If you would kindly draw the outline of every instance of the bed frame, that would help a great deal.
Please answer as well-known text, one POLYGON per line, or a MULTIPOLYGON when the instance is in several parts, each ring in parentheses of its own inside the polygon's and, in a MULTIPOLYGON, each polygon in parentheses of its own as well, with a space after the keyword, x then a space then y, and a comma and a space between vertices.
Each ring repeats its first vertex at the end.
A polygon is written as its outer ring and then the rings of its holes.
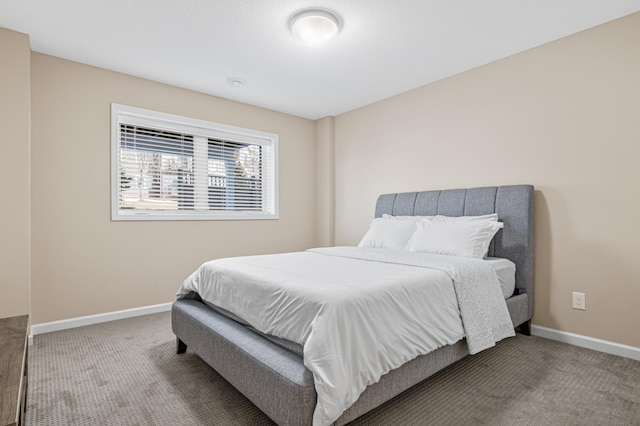
MULTIPOLYGON (((172 307, 172 327, 177 339, 177 353, 184 353, 188 347, 205 361, 279 425, 311 425, 316 399, 312 373, 303 365, 303 358, 208 307, 195 295, 190 298, 175 301, 172 307)), ((506 300, 513 325, 523 334, 530 335, 530 323, 534 308, 533 189, 531 185, 505 186, 401 193, 380 195, 376 204, 375 216, 380 217, 385 213, 395 215, 426 215, 469 216, 496 213, 505 226, 494 238, 488 255, 510 259, 516 264, 516 287, 514 295, 506 300)), ((422 355, 383 376, 380 381, 367 387, 358 400, 336 420, 335 425, 344 425, 389 400, 444 368, 467 356, 468 352, 465 339, 453 345, 446 346, 426 355, 422 355)))

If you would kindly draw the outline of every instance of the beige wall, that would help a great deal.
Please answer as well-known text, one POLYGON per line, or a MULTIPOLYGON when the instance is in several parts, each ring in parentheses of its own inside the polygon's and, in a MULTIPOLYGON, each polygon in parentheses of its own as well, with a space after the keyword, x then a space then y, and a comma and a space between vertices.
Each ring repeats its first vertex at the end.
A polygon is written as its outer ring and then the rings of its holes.
POLYGON ((316 244, 319 246, 334 246, 334 196, 335 184, 334 179, 335 175, 334 164, 334 117, 326 117, 316 121, 315 150, 316 205, 316 244))
POLYGON ((172 300, 181 282, 202 262, 219 257, 298 250, 312 246, 315 239, 314 122, 117 73, 33 52, 31 60, 32 116, 32 219, 33 238, 32 259, 32 302, 33 322, 37 323, 168 302, 172 300), (280 219, 263 221, 119 222, 110 221, 110 106, 112 102, 176 114, 279 134, 280 219))
POLYGON ((30 269, 29 178, 29 139, 30 135, 29 124, 30 51, 29 36, 0 28, 0 158, 2 162, 0 169, 0 181, 2 185, 2 199, 0 203, 0 318, 29 313, 30 269))
POLYGON ((336 244, 355 244, 364 233, 372 216, 377 194, 388 192, 523 183, 536 185, 536 303, 534 324, 640 347, 640 335, 635 324, 640 323, 640 248, 635 240, 640 236, 638 185, 640 181, 640 13, 613 22, 339 116, 335 119, 336 189, 336 244), (571 291, 586 292, 587 311, 571 310, 571 291))

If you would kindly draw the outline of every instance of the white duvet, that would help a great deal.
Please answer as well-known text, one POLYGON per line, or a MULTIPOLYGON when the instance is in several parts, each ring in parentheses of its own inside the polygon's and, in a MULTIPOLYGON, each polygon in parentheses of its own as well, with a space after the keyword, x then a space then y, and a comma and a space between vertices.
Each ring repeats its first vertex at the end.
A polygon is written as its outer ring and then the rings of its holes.
POLYGON ((292 253, 219 259, 204 264, 185 280, 178 293, 179 298, 195 290, 206 303, 220 307, 236 315, 261 332, 303 344, 304 364, 312 373, 318 396, 312 424, 319 426, 331 424, 354 402, 368 385, 377 382, 383 374, 417 357, 466 337, 470 353, 476 353, 491 346, 503 338, 514 335, 513 326, 494 270, 482 260, 457 257, 420 254, 397 250, 336 247, 292 253))

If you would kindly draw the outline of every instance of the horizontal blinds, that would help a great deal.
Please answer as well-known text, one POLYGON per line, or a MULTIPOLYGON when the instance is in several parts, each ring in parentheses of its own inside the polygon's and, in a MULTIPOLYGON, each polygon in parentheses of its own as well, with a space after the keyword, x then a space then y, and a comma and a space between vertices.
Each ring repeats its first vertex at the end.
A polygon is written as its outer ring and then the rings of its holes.
POLYGON ((209 186, 208 200, 210 210, 259 211, 263 209, 264 182, 265 174, 263 168, 264 146, 231 141, 208 139, 208 156, 209 168, 208 172, 209 186))
POLYGON ((194 208, 194 194, 193 190, 194 172, 194 137, 190 135, 126 124, 120 124, 119 174, 119 206, 120 210, 163 211, 188 210, 194 208))
POLYGON ((129 124, 120 124, 120 139, 118 156, 119 182, 119 209, 141 211, 186 211, 190 210, 250 212, 270 212, 274 211, 275 169, 274 147, 270 145, 206 138, 194 135, 129 124))
POLYGON ((164 154, 173 154, 178 155, 193 156, 193 136, 185 134, 154 129, 124 124, 120 124, 120 131, 121 137, 120 142, 121 148, 126 149, 164 154))

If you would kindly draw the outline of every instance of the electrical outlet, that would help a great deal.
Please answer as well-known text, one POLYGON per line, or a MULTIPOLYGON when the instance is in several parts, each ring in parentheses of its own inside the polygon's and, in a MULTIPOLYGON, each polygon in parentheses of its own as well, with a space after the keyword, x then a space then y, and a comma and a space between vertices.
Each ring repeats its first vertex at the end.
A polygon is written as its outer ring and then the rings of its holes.
POLYGON ((572 295, 572 308, 575 309, 582 310, 586 310, 586 298, 585 293, 577 292, 573 292, 572 295))

